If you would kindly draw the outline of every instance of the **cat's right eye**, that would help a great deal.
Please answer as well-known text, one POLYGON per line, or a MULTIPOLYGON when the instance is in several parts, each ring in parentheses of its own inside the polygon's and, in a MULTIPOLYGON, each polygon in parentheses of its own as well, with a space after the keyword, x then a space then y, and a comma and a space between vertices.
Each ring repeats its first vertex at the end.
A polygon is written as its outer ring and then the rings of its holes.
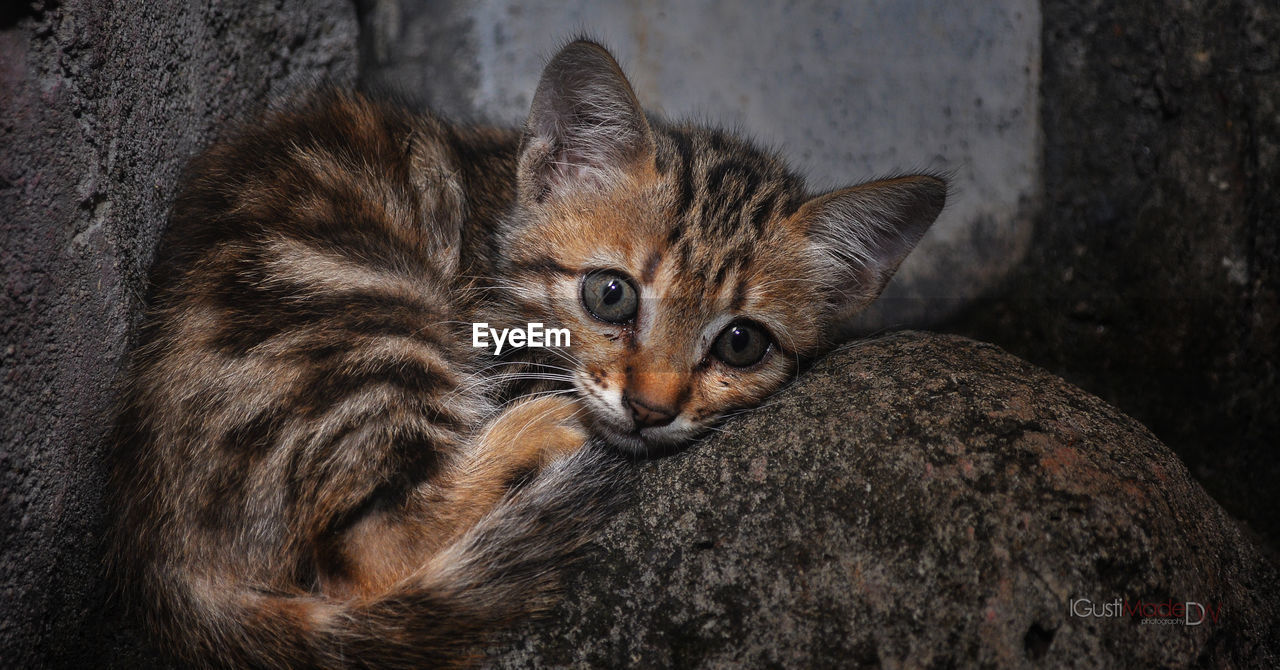
POLYGON ((712 354, 725 363, 734 367, 748 367, 762 360, 771 347, 771 341, 764 328, 750 321, 741 320, 730 324, 717 338, 712 347, 712 354))
POLYGON ((635 318, 638 308, 638 295, 636 289, 627 276, 619 272, 608 270, 602 270, 587 274, 582 283, 581 297, 584 307, 594 316, 603 321, 616 324, 626 323, 635 318))

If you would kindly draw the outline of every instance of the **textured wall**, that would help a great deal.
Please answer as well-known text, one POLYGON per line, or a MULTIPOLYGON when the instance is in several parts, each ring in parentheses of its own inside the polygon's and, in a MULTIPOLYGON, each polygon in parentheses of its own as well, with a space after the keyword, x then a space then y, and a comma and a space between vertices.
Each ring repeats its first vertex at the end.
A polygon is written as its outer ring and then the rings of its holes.
POLYGON ((103 444, 112 391, 159 230, 183 164, 221 126, 318 79, 353 80, 355 73, 355 11, 347 2, 237 2, 199 8, 193 3, 70 1, 4 9, 0 22, 0 224, 2 228, 0 318, 4 344, 0 351, 0 408, 0 539, 0 666, 25 667, 51 663, 87 668, 101 660, 84 626, 102 617, 102 587, 96 582, 103 444))
POLYGON ((1020 261, 1027 243, 1038 184, 1040 13, 1035 0, 986 0, 962 3, 886 0, 786 3, 767 0, 703 2, 570 2, 370 0, 364 3, 362 81, 401 91, 448 113, 516 124, 523 121, 544 60, 578 30, 598 38, 616 53, 645 107, 672 119, 695 117, 742 130, 783 154, 818 187, 836 187, 899 171, 926 168, 954 171, 954 187, 946 210, 864 321, 864 329, 904 323, 934 323, 997 282, 1020 261))
POLYGON ((1280 543, 1280 317, 1280 17, 1276 2, 1236 0, 1213 4, 1170 1, 1135 3, 1052 1, 1044 2, 1043 114, 1045 202, 1027 262, 988 303, 977 306, 957 329, 1042 364, 1134 415, 1177 451, 1197 477, 1230 511, 1280 543))

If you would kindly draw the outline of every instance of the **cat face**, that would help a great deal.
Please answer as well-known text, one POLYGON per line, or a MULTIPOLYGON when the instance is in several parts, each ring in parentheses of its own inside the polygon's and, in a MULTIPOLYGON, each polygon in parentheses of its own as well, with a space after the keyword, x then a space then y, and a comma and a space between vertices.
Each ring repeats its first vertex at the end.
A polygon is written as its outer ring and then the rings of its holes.
POLYGON ((579 41, 566 47, 548 65, 535 97, 520 157, 517 209, 503 243, 506 274, 521 287, 522 302, 529 315, 571 330, 572 346, 556 364, 569 367, 594 431, 619 447, 636 452, 681 444, 699 435, 728 413, 756 405, 795 374, 801 361, 829 348, 839 323, 874 298, 940 210, 946 187, 935 177, 903 177, 809 198, 801 181, 772 156, 725 132, 688 126, 666 126, 646 119, 616 62, 598 45, 579 41))

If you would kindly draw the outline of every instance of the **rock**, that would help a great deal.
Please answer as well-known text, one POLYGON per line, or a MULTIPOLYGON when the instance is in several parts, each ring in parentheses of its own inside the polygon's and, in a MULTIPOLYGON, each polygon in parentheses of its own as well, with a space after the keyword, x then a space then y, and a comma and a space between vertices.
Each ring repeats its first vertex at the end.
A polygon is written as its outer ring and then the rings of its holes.
POLYGON ((493 667, 980 667, 1276 667, 1280 645, 1279 577, 1171 452, 1142 426, 1097 398, 993 346, 953 336, 904 333, 851 346, 823 360, 765 407, 727 424, 722 433, 680 454, 641 465, 633 501, 600 539, 600 550, 567 579, 567 597, 545 624, 516 630, 494 647, 493 667), (1143 624, 1135 617, 1095 617, 1118 598, 1130 605, 1198 602, 1210 616, 1198 626, 1143 624))
POLYGON ((351 4, 343 1, 194 3, 66 1, 23 2, 0 12, 0 266, 4 270, 0 304, 0 408, 0 619, 0 663, 8 667, 100 666, 107 646, 92 632, 103 616, 104 587, 98 579, 104 444, 115 380, 144 291, 144 279, 182 167, 218 130, 320 80, 351 83, 356 73, 356 20, 351 4))

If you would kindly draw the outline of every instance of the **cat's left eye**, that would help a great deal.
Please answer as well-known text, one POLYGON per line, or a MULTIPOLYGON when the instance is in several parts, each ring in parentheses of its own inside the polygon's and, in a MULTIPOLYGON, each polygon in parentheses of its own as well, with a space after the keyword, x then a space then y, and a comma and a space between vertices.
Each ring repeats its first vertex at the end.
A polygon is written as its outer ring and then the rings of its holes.
POLYGON ((624 324, 635 318, 638 308, 638 294, 630 280, 620 272, 608 270, 602 270, 589 273, 582 282, 581 297, 583 304, 592 315, 603 321, 616 324, 624 324))
POLYGON ((770 347, 771 339, 762 327, 749 321, 738 321, 731 324, 718 336, 711 349, 712 355, 727 364, 736 367, 747 367, 761 361, 770 347))

